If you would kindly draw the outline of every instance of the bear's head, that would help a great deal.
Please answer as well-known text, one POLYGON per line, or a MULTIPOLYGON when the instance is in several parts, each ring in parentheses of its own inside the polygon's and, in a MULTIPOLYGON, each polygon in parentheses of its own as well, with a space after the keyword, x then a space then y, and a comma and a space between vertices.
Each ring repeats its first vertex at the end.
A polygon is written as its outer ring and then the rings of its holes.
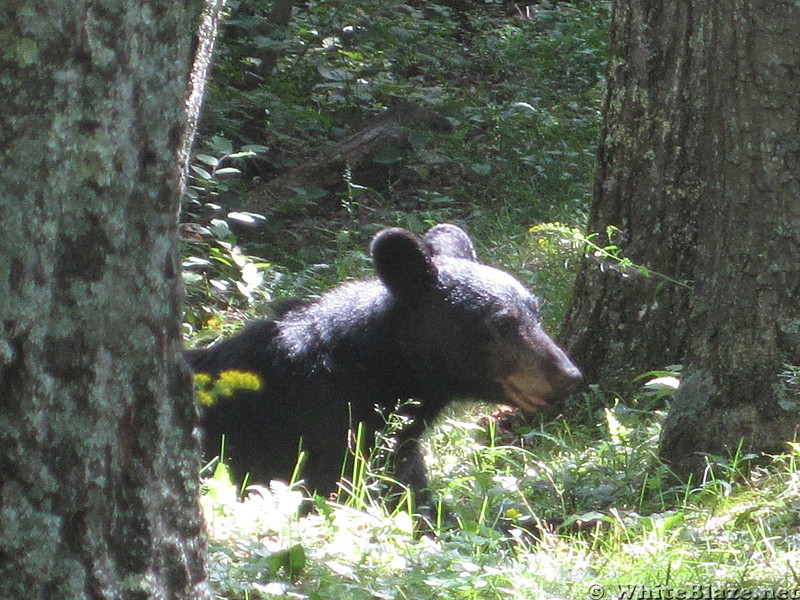
POLYGON ((581 378, 579 370, 542 328, 538 299, 515 278, 505 272, 479 262, 471 240, 463 230, 451 223, 434 226, 422 239, 400 228, 385 229, 375 236, 371 249, 377 275, 391 295, 395 311, 397 336, 404 355, 426 393, 433 395, 467 397, 514 405, 529 414, 548 410, 565 398, 581 378))

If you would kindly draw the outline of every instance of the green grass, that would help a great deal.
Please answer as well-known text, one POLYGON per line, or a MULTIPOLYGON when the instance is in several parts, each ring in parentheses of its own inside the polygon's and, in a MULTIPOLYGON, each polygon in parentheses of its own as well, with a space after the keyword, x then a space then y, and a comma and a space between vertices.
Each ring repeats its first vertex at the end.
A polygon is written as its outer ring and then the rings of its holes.
POLYGON ((298 518, 302 494, 295 488, 281 485, 253 490, 244 502, 235 502, 235 490, 221 486, 203 498, 210 531, 210 573, 220 598, 399 599, 455 598, 460 599, 595 598, 601 585, 609 598, 626 589, 633 594, 682 589, 690 594, 704 584, 715 588, 792 589, 799 587, 800 518, 798 450, 751 470, 710 461, 708 480, 687 486, 668 487, 668 471, 654 456, 662 412, 644 413, 617 405, 594 427, 577 428, 560 420, 520 434, 498 432, 483 405, 450 411, 428 438, 432 486, 457 525, 442 526, 435 538, 414 536, 414 522, 406 511, 389 511, 370 487, 371 472, 354 486, 359 489, 356 501, 344 494, 336 501, 317 499, 318 512, 298 518), (564 521, 559 529, 546 524, 557 519, 564 521))

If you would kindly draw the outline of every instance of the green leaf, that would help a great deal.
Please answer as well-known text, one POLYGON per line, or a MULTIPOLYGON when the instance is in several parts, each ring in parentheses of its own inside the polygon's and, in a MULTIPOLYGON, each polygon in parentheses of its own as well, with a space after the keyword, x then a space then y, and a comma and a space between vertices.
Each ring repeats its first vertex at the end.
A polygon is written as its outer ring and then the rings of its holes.
POLYGON ((476 173, 480 175, 486 176, 492 171, 491 164, 487 163, 473 163, 470 168, 476 173))
POLYGON ((206 267, 211 265, 210 261, 204 258, 192 256, 190 256, 182 261, 183 268, 189 268, 199 266, 206 267))
POLYGON ((188 271, 183 271, 182 276, 184 284, 188 285, 198 283, 204 278, 200 273, 196 273, 188 271))
MULTIPOLYGON (((269 151, 269 147, 263 145, 255 144, 247 145, 242 147, 242 151, 249 152, 253 154, 258 154, 265 153, 269 151)), ((232 157, 236 157, 235 153, 232 157)))
POLYGON ((318 66, 317 70, 323 78, 330 81, 341 82, 349 81, 354 79, 354 74, 350 71, 343 69, 327 68, 329 67, 318 66))
POLYGON ((252 227, 262 225, 267 221, 267 218, 263 215, 255 213, 242 211, 233 211, 227 214, 228 219, 243 225, 252 227))
POLYGON ((227 155, 233 151, 233 147, 232 143, 228 140, 220 136, 213 136, 210 142, 210 146, 219 153, 227 155))
POLYGON ((191 169, 197 174, 204 179, 209 180, 213 179, 212 175, 206 170, 196 165, 191 165, 191 169))
POLYGON ((222 175, 241 174, 241 171, 239 169, 232 167, 225 167, 217 170, 215 174, 218 175, 216 176, 222 175))
POLYGON ((211 155, 198 153, 195 158, 200 161, 212 167, 216 167, 219 163, 219 159, 211 155))
POLYGON ((276 571, 284 569, 291 578, 293 578, 300 574, 305 567, 306 563, 306 553, 302 544, 297 544, 287 549, 276 552, 269 559, 270 565, 276 571))
POLYGON ((215 236, 224 238, 231 235, 231 231, 227 222, 221 219, 212 219, 211 223, 209 224, 209 228, 215 236))

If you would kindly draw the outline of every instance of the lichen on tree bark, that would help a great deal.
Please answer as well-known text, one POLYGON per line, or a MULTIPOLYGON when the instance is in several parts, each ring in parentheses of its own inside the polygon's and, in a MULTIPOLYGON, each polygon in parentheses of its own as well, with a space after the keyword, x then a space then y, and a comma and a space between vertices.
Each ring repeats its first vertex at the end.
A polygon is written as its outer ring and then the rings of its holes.
POLYGON ((193 35, 200 3, 139 0, 132 2, 42 3, 22 0, 2 6, 0 81, 6 99, 0 109, 0 214, 5 232, 0 239, 0 596, 5 599, 68 598, 206 598, 203 525, 198 500, 198 448, 194 433, 195 414, 189 377, 182 363, 179 329, 182 299, 176 228, 179 174, 178 151, 185 120, 183 109, 193 35))
POLYGON ((678 472, 702 474, 705 453, 770 452, 794 437, 798 414, 778 384, 786 365, 800 365, 800 345, 795 333, 800 317, 800 104, 800 5, 793 2, 762 3, 738 0, 726 4, 669 2, 650 4, 620 0, 615 3, 605 132, 600 152, 589 231, 603 233, 609 224, 620 228, 622 253, 635 262, 692 285, 690 290, 644 277, 626 277, 588 258, 583 264, 565 326, 565 341, 590 381, 606 382, 683 362, 685 380, 665 423, 660 452, 678 472))

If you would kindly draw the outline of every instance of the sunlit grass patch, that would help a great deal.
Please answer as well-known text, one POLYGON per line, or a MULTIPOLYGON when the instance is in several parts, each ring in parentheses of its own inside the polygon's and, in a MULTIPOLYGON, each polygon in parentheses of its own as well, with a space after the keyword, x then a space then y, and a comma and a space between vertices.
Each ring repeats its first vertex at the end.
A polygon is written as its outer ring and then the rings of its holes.
POLYGON ((747 469, 746 460, 732 464, 710 458, 707 481, 669 487, 668 470, 654 457, 661 415, 617 407, 604 413, 596 427, 576 427, 560 421, 516 434, 494 431, 481 406, 460 413, 453 410, 432 433, 428 442, 432 482, 449 516, 435 537, 414 535, 415 522, 406 511, 388 509, 381 497, 362 495, 376 487, 363 483, 357 509, 344 493, 339 501, 316 498, 317 511, 302 517, 301 504, 308 501, 297 488, 279 484, 251 489, 243 502, 236 502, 237 490, 209 493, 203 500, 209 526, 211 558, 210 572, 220 598, 245 598, 439 598, 472 599, 585 598, 594 585, 610 593, 615 590, 693 589, 703 584, 754 589, 800 587, 800 475, 797 446, 768 465, 747 469))

